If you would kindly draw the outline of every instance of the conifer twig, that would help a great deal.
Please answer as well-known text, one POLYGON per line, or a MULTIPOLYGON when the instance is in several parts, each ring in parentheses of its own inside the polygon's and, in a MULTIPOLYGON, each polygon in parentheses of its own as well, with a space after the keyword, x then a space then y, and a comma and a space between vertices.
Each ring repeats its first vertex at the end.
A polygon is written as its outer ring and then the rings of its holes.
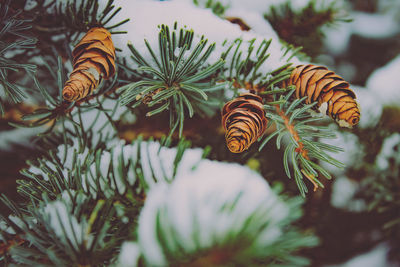
MULTIPOLYGON (((279 105, 274 105, 278 115, 284 120, 284 125, 285 123, 286 128, 293 137, 296 142, 297 142, 298 146, 295 150, 295 152, 302 155, 306 160, 311 160, 308 156, 308 151, 305 147, 304 143, 302 142, 300 137, 294 126, 294 124, 290 123, 290 120, 288 116, 286 116, 284 112, 280 109, 279 105)), ((304 175, 313 185, 314 186, 313 190, 314 192, 319 188, 318 184, 314 181, 314 177, 302 169, 301 170, 301 171, 304 175)))
POLYGON ((308 153, 308 152, 305 148, 303 142, 301 142, 300 138, 297 131, 296 131, 294 126, 291 122, 290 124, 290 120, 280 108, 279 105, 275 105, 275 109, 276 109, 278 115, 281 116, 287 129, 293 137, 297 143, 299 145, 298 146, 295 151, 298 153, 300 153, 305 159, 309 160, 308 153))
POLYGON ((19 246, 25 243, 27 241, 21 238, 17 235, 16 235, 14 239, 11 239, 6 242, 4 242, 0 243, 0 256, 5 255, 11 248, 15 246, 19 246))

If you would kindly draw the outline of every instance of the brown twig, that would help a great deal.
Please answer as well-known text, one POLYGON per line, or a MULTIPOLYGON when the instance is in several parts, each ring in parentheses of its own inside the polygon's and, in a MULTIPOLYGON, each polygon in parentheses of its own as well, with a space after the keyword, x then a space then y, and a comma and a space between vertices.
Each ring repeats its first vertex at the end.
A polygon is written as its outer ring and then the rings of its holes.
POLYGON ((27 241, 22 239, 17 235, 15 238, 15 239, 7 241, 6 243, 0 243, 0 255, 3 255, 7 253, 12 247, 21 245, 27 241))
MULTIPOLYGON (((302 156, 307 160, 310 160, 308 156, 308 152, 304 145, 305 144, 301 141, 297 131, 294 129, 294 125, 290 124, 290 120, 280 108, 279 105, 275 105, 275 109, 276 109, 278 115, 284 120, 285 126, 293 137, 296 142, 297 142, 298 146, 295 151, 302 156)), ((318 185, 314 180, 315 177, 302 169, 301 171, 308 180, 312 183, 314 187, 313 189, 314 193, 318 188, 318 185)))
POLYGON ((296 142, 297 142, 298 146, 296 149, 296 152, 302 155, 305 159, 309 160, 308 153, 308 152, 305 148, 303 142, 301 142, 300 138, 297 132, 294 128, 294 124, 290 124, 289 119, 285 114, 280 108, 279 105, 275 105, 275 110, 276 108, 277 113, 284 121, 286 127, 290 133, 293 137, 296 142))
POLYGON ((244 22, 241 18, 237 17, 226 17, 225 19, 231 22, 231 23, 239 25, 241 30, 244 31, 248 31, 252 28, 249 25, 244 22))

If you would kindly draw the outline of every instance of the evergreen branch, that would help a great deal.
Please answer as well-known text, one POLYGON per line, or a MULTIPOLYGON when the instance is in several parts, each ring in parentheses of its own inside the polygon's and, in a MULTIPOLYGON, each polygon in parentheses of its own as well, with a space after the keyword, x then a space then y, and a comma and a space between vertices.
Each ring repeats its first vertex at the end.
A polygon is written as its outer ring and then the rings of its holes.
POLYGON ((264 18, 269 21, 276 32, 278 33, 279 37, 288 43, 291 50, 296 46, 298 51, 302 49, 308 55, 313 57, 319 54, 322 47, 322 43, 324 36, 323 26, 330 26, 338 23, 339 22, 350 22, 348 15, 343 13, 343 8, 337 7, 333 1, 330 5, 326 5, 317 1, 311 1, 303 9, 296 11, 292 8, 290 1, 287 1, 277 6, 271 6, 269 12, 264 14, 264 18))
POLYGON ((8 0, 0 4, 0 81, 0 88, 4 91, 5 99, 6 100, 0 99, 0 116, 3 116, 4 112, 4 108, 3 103, 6 101, 17 103, 22 102, 27 96, 20 88, 18 84, 12 81, 12 77, 13 73, 22 70, 29 74, 35 73, 36 66, 32 64, 20 63, 14 61, 10 56, 11 55, 21 51, 27 54, 27 50, 34 48, 37 40, 27 34, 28 30, 32 27, 30 24, 32 20, 27 20, 19 19, 18 17, 21 11, 13 12, 15 13, 10 12, 10 7, 11 1, 8 0))
MULTIPOLYGON (((172 181, 175 174, 157 173, 151 170, 163 168, 161 160, 154 149, 157 144, 143 142, 139 139, 131 145, 121 147, 122 145, 106 150, 100 147, 86 148, 73 141, 83 137, 77 137, 70 139, 63 145, 59 146, 55 154, 51 151, 46 155, 34 161, 29 162, 32 168, 21 172, 27 179, 18 181, 19 185, 18 189, 20 193, 28 199, 33 197, 42 201, 42 192, 44 189, 51 200, 55 200, 60 193, 66 190, 76 190, 92 196, 96 199, 99 197, 104 198, 109 198, 112 196, 117 199, 122 200, 128 196, 137 199, 142 199, 147 190, 154 182, 165 181, 172 181), (67 155, 70 160, 68 163, 66 157, 61 155, 67 155), (134 185, 135 191, 131 191, 134 185)), ((177 147, 178 152, 174 161, 173 168, 175 171, 179 163, 185 148, 189 146, 187 141, 181 141, 177 147)))
POLYGON ((14 263, 35 265, 64 266, 69 264, 82 265, 88 264, 96 266, 109 263, 114 259, 122 242, 134 234, 131 230, 136 227, 138 215, 148 191, 156 182, 171 182, 174 178, 189 142, 181 141, 176 149, 175 156, 171 158, 171 152, 155 143, 138 141, 126 146, 123 142, 109 149, 102 147, 81 147, 80 135, 59 146, 57 151, 47 151, 47 155, 29 163, 30 168, 21 172, 26 178, 18 181, 18 193, 31 202, 19 207, 3 196, 2 200, 12 211, 12 216, 1 219, 15 234, 7 234, 0 230, 1 252, 11 256, 14 263))
POLYGON ((353 199, 361 199, 366 202, 368 211, 383 215, 383 219, 379 224, 381 230, 385 238, 391 245, 391 252, 396 257, 400 248, 398 242, 400 231, 400 215, 398 211, 400 210, 400 186, 399 182, 400 172, 400 156, 398 152, 400 147, 400 136, 397 132, 385 138, 379 154, 375 156, 375 161, 372 165, 364 161, 361 166, 354 167, 349 171, 360 171, 365 172, 365 178, 360 183, 360 187, 353 199))
POLYGON ((236 39, 231 45, 227 47, 226 51, 222 53, 221 58, 225 60, 231 53, 233 53, 230 60, 231 64, 226 71, 227 75, 226 79, 232 79, 236 82, 240 84, 244 87, 245 83, 254 84, 256 80, 263 76, 264 74, 258 71, 260 67, 270 55, 266 53, 272 40, 262 40, 257 49, 255 48, 256 39, 253 39, 248 42, 247 54, 242 58, 242 54, 241 47, 243 43, 242 39, 236 39))
POLYGON ((59 196, 58 200, 52 201, 45 198, 39 205, 33 205, 23 209, 19 207, 20 215, 14 215, 19 223, 14 223, 9 219, 5 220, 15 232, 19 233, 23 236, 23 240, 29 241, 29 246, 25 245, 27 242, 22 243, 19 247, 12 248, 9 252, 15 263, 26 265, 24 264, 47 266, 64 266, 72 264, 81 265, 89 264, 94 265, 103 264, 111 260, 107 256, 117 251, 118 243, 113 239, 109 239, 104 233, 108 235, 118 234, 126 234, 126 229, 121 222, 116 221, 110 222, 114 212, 112 205, 108 200, 101 208, 83 195, 72 191, 63 191, 63 197, 59 196), (101 209, 102 217, 90 216, 91 221, 80 215, 85 209, 93 215, 101 209), (92 239, 95 233, 96 238, 92 239))
MULTIPOLYGON (((222 75, 225 80, 232 81, 235 88, 245 88, 249 90, 253 90, 258 93, 265 94, 268 90, 269 92, 275 87, 273 86, 280 83, 280 82, 289 78, 293 69, 290 62, 276 69, 266 73, 261 70, 261 66, 265 63, 269 56, 267 53, 272 40, 263 40, 256 46, 257 40, 253 39, 244 44, 243 39, 237 38, 231 45, 227 46, 226 50, 221 54, 221 58, 226 61, 229 57, 229 64, 222 75), (247 45, 247 53, 243 53, 243 46, 247 45)), ((287 49, 294 54, 297 52, 287 49)), ((222 45, 227 45, 227 42, 222 45)))
MULTIPOLYGON (((33 77, 34 84, 43 97, 46 107, 40 107, 34 110, 32 113, 23 115, 22 120, 30 122, 26 123, 8 123, 11 125, 17 127, 26 127, 33 128, 48 125, 48 128, 41 135, 46 135, 59 125, 62 124, 64 129, 67 121, 73 125, 78 123, 73 120, 82 112, 88 112, 95 109, 108 116, 108 111, 102 108, 102 102, 106 101, 103 97, 104 94, 109 94, 115 87, 118 78, 114 78, 109 84, 101 83, 96 93, 77 102, 68 102, 63 100, 62 92, 65 82, 65 70, 60 56, 57 61, 57 68, 56 72, 45 60, 44 63, 50 74, 55 80, 56 89, 54 90, 44 88, 37 78, 38 77, 33 77), (57 95, 53 96, 51 91, 56 91, 57 95), (90 101, 92 100, 96 100, 98 102, 90 101), (102 100, 98 100, 100 96, 102 100), (86 105, 82 104, 86 102, 86 105)), ((108 119, 107 124, 112 122, 111 118, 108 119)), ((114 107, 114 111, 117 106, 116 104, 114 107)))
POLYGON ((290 109, 293 105, 293 103, 286 111, 286 113, 283 112, 278 105, 275 105, 276 111, 279 116, 284 120, 284 124, 286 128, 289 132, 291 136, 293 136, 295 143, 297 143, 297 147, 296 149, 298 153, 302 155, 305 159, 308 159, 308 154, 307 156, 308 151, 304 148, 304 144, 300 141, 300 138, 297 131, 294 128, 294 127, 289 119, 286 115, 290 109))
POLYGON ((59 5, 54 7, 55 15, 60 23, 65 29, 73 34, 77 32, 87 32, 90 28, 95 27, 103 27, 109 30, 112 34, 124 33, 126 32, 115 32, 111 31, 113 29, 129 21, 129 18, 112 25, 107 25, 119 12, 121 8, 116 8, 113 4, 115 0, 108 0, 106 5, 103 10, 99 10, 99 6, 98 1, 94 0, 83 0, 79 3, 76 1, 69 0, 64 3, 59 2, 59 5))
POLYGON ((4 255, 11 249, 16 246, 19 246, 26 242, 26 240, 21 239, 17 234, 14 239, 11 239, 6 242, 2 243, 0 241, 0 256, 4 255))
MULTIPOLYGON (((272 192, 264 192, 263 197, 259 199, 253 195, 254 191, 242 186, 237 193, 227 197, 220 194, 220 189, 226 185, 214 178, 200 177, 206 184, 215 190, 198 190, 201 185, 195 174, 191 179, 177 179, 168 187, 159 188, 155 187, 154 192, 150 192, 148 200, 150 204, 143 209, 141 221, 146 223, 146 228, 150 224, 151 229, 155 229, 151 235, 142 230, 143 225, 139 223, 139 243, 143 248, 142 253, 144 262, 148 265, 197 266, 240 266, 244 265, 261 266, 304 266, 309 265, 309 261, 296 255, 296 250, 303 246, 315 246, 318 242, 315 237, 307 237, 290 224, 301 216, 302 212, 299 208, 302 202, 298 198, 282 201, 274 197, 272 192), (159 252, 155 258, 149 253, 145 244, 154 244, 154 250, 159 252), (185 192, 177 196, 172 193, 185 183, 185 192), (178 206, 189 211, 178 215, 174 211, 178 206), (259 238, 273 232, 280 232, 272 238, 259 238), (244 204, 251 195, 253 206, 249 207, 244 204), (200 211, 207 206, 207 215, 200 211), (155 195, 159 198, 157 203, 151 197, 155 195), (188 225, 183 232, 180 224, 188 225), (166 198, 170 199, 167 204, 166 198), (231 220, 226 220, 227 216, 231 220)), ((246 186, 254 181, 252 175, 246 175, 246 186)), ((221 173, 220 178, 225 182, 225 176, 230 179, 232 175, 225 175, 221 173)))
POLYGON ((149 107, 158 106, 153 110, 146 113, 148 117, 166 110, 170 110, 170 137, 177 127, 180 136, 182 135, 186 109, 190 118, 196 113, 209 115, 210 108, 206 111, 209 99, 207 92, 217 91, 224 88, 225 84, 216 84, 213 80, 213 75, 224 66, 224 61, 220 60, 212 64, 208 64, 207 60, 215 48, 215 44, 212 44, 207 47, 207 39, 201 37, 198 43, 194 45, 193 40, 194 34, 192 30, 182 29, 177 29, 177 23, 175 23, 172 32, 167 25, 161 25, 158 37, 160 55, 156 54, 150 45, 145 39, 145 44, 153 62, 151 63, 141 55, 139 51, 131 43, 127 45, 132 53, 132 59, 138 66, 138 70, 144 72, 144 78, 140 81, 127 84, 117 90, 122 93, 120 100, 120 105, 129 105, 133 107, 140 105, 140 101, 149 107), (201 100, 196 96, 201 96, 201 100))
POLYGON ((307 187, 304 183, 303 178, 305 178, 313 184, 314 191, 319 187, 324 187, 317 177, 319 173, 330 179, 331 177, 327 171, 317 164, 312 161, 316 159, 329 163, 339 168, 344 168, 343 164, 327 154, 325 151, 334 152, 339 152, 343 149, 331 145, 325 144, 319 141, 312 140, 313 137, 336 138, 335 134, 330 131, 329 128, 318 125, 310 124, 320 120, 323 118, 312 118, 309 112, 316 103, 308 105, 303 105, 306 98, 290 100, 294 90, 289 90, 285 96, 273 94, 273 105, 276 114, 267 113, 266 116, 270 118, 276 126, 276 130, 264 139, 259 148, 260 151, 272 138, 277 137, 276 142, 277 149, 281 148, 281 140, 285 137, 289 137, 289 143, 284 150, 283 163, 286 174, 290 179, 292 177, 289 166, 291 164, 294 174, 295 181, 303 197, 307 191, 307 187))

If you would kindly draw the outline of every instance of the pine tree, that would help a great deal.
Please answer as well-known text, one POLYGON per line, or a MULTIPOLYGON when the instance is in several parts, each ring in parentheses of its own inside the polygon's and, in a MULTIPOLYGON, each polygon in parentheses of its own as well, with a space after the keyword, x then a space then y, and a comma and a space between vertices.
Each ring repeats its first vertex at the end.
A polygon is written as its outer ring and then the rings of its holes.
MULTIPOLYGON (((343 169, 347 162, 341 162, 332 155, 345 149, 325 143, 324 139, 335 139, 334 124, 352 126, 358 124, 360 113, 356 99, 357 92, 337 74, 321 66, 314 68, 296 46, 281 43, 276 36, 265 36, 245 27, 245 21, 230 19, 223 14, 230 6, 218 1, 169 2, 93 0, 69 1, 20 0, 1 3, 0 10, 0 85, 4 92, 0 107, 3 113, 16 109, 20 101, 34 110, 9 123, 14 127, 40 129, 40 134, 33 139, 39 156, 26 158, 27 166, 20 170, 22 178, 17 180, 17 192, 23 200, 15 201, 3 194, 0 198, 8 209, 0 218, 0 260, 2 264, 32 266, 309 266, 311 258, 306 250, 319 243, 316 233, 298 225, 303 216, 302 203, 312 191, 322 190, 332 177, 325 165, 343 169), (268 172, 261 170, 272 156, 280 165, 283 176, 270 187, 268 172), (199 25, 191 16, 204 16, 204 23, 217 23, 216 30, 199 25), (142 14, 154 9, 174 18, 159 23, 166 15, 142 14), (175 17, 178 6, 189 13, 175 17), (150 16, 151 24, 143 24, 143 16, 150 16), (295 194, 289 190, 294 184, 297 189, 295 194), (227 30, 227 36, 221 36, 221 29, 227 30), (136 8, 132 16, 128 8, 136 8)), ((319 10, 311 2, 303 13, 315 15, 321 25, 342 20, 333 8, 319 10)), ((318 30, 313 28, 316 38, 323 38, 318 30)), ((271 9, 276 22, 276 9, 271 9)))

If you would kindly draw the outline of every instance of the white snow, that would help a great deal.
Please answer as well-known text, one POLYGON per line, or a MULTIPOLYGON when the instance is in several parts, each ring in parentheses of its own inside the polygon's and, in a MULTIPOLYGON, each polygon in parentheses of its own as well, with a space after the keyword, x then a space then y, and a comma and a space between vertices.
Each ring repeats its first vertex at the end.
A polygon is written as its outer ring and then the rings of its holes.
MULTIPOLYGON (((198 41, 202 34, 212 43, 217 43, 216 49, 209 58, 209 62, 212 63, 216 61, 227 46, 222 47, 222 43, 226 40, 231 42, 238 38, 242 38, 244 42, 241 49, 246 52, 248 46, 247 42, 254 38, 257 39, 256 44, 263 40, 273 38, 271 45, 268 52, 272 55, 263 65, 261 70, 266 72, 281 66, 286 63, 287 56, 283 58, 282 46, 276 38, 276 34, 269 30, 265 31, 265 34, 256 34, 253 32, 243 32, 235 25, 213 14, 211 10, 207 9, 203 9, 195 6, 189 1, 116 1, 116 5, 122 7, 118 15, 110 21, 110 25, 127 18, 132 18, 129 22, 118 27, 113 30, 124 31, 128 31, 128 34, 120 34, 112 36, 116 47, 122 48, 122 52, 116 53, 120 57, 129 58, 131 54, 127 46, 129 40, 149 62, 153 62, 143 40, 148 40, 155 53, 159 53, 158 44, 158 39, 159 25, 164 24, 169 26, 171 30, 175 22, 178 22, 178 27, 185 27, 188 29, 193 29, 195 33, 194 44, 198 41)), ((299 63, 297 59, 293 57, 292 62, 299 63)), ((262 25, 268 24, 265 20, 262 25)), ((99 5, 104 5, 104 0, 99 5)), ((262 23, 259 19, 257 23, 262 23)), ((132 64, 134 66, 133 62, 129 60, 132 64)))
POLYGON ((359 183, 351 180, 344 176, 336 177, 333 182, 333 185, 331 197, 331 205, 334 207, 343 209, 354 212, 362 212, 367 210, 367 206, 364 200, 360 199, 353 199, 354 195, 360 187, 359 183))
POLYGON ((375 94, 379 98, 375 101, 380 101, 384 105, 399 105, 400 101, 400 54, 386 65, 374 71, 369 77, 366 83, 366 87, 375 94))
MULTIPOLYGON (((10 234, 15 235, 16 233, 12 227, 8 226, 8 225, 5 220, 0 220, 0 232, 6 233, 10 234)), ((3 234, 0 234, 0 241, 6 241, 6 238, 5 238, 3 234), (3 239, 4 237, 5 239, 3 239)), ((17 218, 19 223, 22 223, 20 219, 12 215, 10 215, 9 218, 17 218)))
POLYGON ((385 14, 371 14, 363 12, 352 12, 352 16, 354 20, 352 24, 353 33, 362 36, 366 38, 387 38, 392 36, 400 32, 400 28, 398 24, 392 17, 385 14))
POLYGON ((398 165, 400 162, 400 133, 395 133, 385 139, 380 152, 376 158, 376 165, 380 170, 384 170, 388 169, 389 165, 389 158, 393 158, 398 165), (397 151, 396 152, 395 147, 397 147, 397 151))
POLYGON ((325 266, 326 267, 394 267, 398 265, 391 264, 388 259, 389 246, 386 244, 380 244, 374 248, 370 251, 366 253, 357 256, 342 264, 325 266))
POLYGON ((363 128, 372 127, 376 126, 379 121, 380 117, 382 113, 383 106, 381 101, 379 101, 379 96, 373 91, 366 88, 351 85, 351 87, 354 91, 356 95, 360 108, 361 115, 358 127, 363 128))
MULTIPOLYGON (((117 192, 123 194, 126 190, 125 180, 132 186, 138 178, 135 173, 136 164, 138 160, 137 154, 139 141, 131 144, 126 144, 124 140, 112 139, 107 142, 107 148, 101 153, 99 168, 97 168, 95 162, 91 163, 88 174, 82 177, 82 188, 94 198, 97 196, 97 183, 99 183, 101 189, 106 196, 111 197, 117 192), (120 173, 120 161, 122 158, 123 164, 129 168, 126 173, 127 177, 122 177, 120 173), (109 174, 109 168, 112 160, 113 172, 116 175, 111 178, 109 174), (130 161, 130 165, 126 164, 130 161)), ((159 142, 150 142, 144 141, 140 143, 140 166, 143 172, 144 180, 150 188, 158 181, 170 181, 173 177, 173 172, 174 160, 177 152, 177 148, 172 148, 160 147, 159 142)), ((73 138, 72 144, 64 145, 59 145, 54 155, 59 161, 63 163, 61 171, 65 177, 68 177, 69 173, 73 171, 77 164, 81 164, 86 161, 93 155, 89 154, 90 148, 86 147, 80 148, 79 139, 73 138)), ((199 148, 195 149, 187 149, 183 155, 177 170, 184 169, 191 169, 201 160, 203 151, 199 148)), ((44 180, 49 180, 49 173, 42 170, 39 166, 31 165, 29 171, 35 174, 42 176, 44 180)), ((46 159, 45 163, 46 167, 54 171, 58 170, 56 165, 46 159)))
MULTIPOLYGON (((107 196, 113 195, 116 189, 122 195, 126 189, 126 184, 122 181, 126 179, 131 186, 138 178, 135 174, 135 164, 138 160, 137 156, 138 142, 126 145, 122 140, 113 147, 112 160, 115 176, 114 178, 115 182, 110 183, 109 175, 107 175, 111 159, 111 152, 104 151, 100 159, 100 173, 97 173, 95 163, 90 166, 90 173, 87 181, 90 185, 95 186, 95 181, 99 179, 102 189, 107 196), (130 159, 131 163, 127 172, 128 177, 121 177, 119 174, 119 162, 121 153, 126 164, 130 159)), ((147 184, 150 188, 158 181, 169 181, 173 176, 173 162, 177 152, 176 148, 168 148, 162 147, 161 150, 159 142, 142 142, 140 145, 140 165, 143 171, 144 179, 147 184)), ((190 149, 185 152, 179 168, 190 168, 201 159, 202 149, 190 149)), ((84 184, 84 189, 90 191, 94 198, 97 192, 84 184)))
POLYGON ((352 27, 350 23, 342 23, 341 22, 340 27, 326 27, 325 31, 325 37, 323 40, 324 46, 331 54, 335 55, 339 55, 344 53, 348 47, 349 46, 350 38, 353 32, 352 27))
MULTIPOLYGON (((231 7, 225 12, 224 17, 236 17, 241 19, 250 27, 250 31, 255 33, 261 36, 267 36, 275 40, 279 40, 279 37, 268 21, 264 18, 262 10, 266 10, 265 7, 258 9, 245 8, 240 6, 238 7, 231 7)), ((240 29, 240 25, 236 25, 237 28, 240 29)), ((237 2, 238 3, 245 3, 245 1, 237 2)), ((254 3, 252 1, 246 3, 254 3)), ((263 4, 266 6, 266 3, 263 4)), ((246 7, 250 7, 249 5, 246 7)))
POLYGON ((129 241, 123 243, 121 249, 121 251, 119 255, 117 264, 114 266, 119 267, 135 267, 138 265, 138 261, 141 253, 139 245, 135 242, 129 241))
POLYGON ((377 3, 378 10, 379 12, 387 15, 392 17, 395 21, 400 22, 400 1, 396 0, 378 0, 377 3))
POLYGON ((350 16, 354 21, 347 23, 341 23, 335 27, 325 27, 324 32, 326 36, 324 39, 324 44, 328 51, 335 55, 338 55, 344 53, 348 47, 351 35, 356 35, 368 38, 379 39, 388 38, 400 33, 400 25, 398 21, 396 21, 395 16, 391 16, 385 13, 369 13, 352 11, 350 16))
MULTIPOLYGON (((364 153, 364 147, 360 143, 357 136, 351 132, 347 132, 339 131, 337 125, 331 124, 332 130, 336 133, 337 139, 324 139, 320 138, 320 142, 332 145, 343 148, 345 151, 336 153, 330 152, 325 152, 343 163, 347 166, 356 166, 360 163, 364 153)), ((345 170, 336 167, 330 164, 320 160, 320 165, 324 168, 330 173, 334 176, 338 176, 342 175, 345 170)))
MULTIPOLYGON (((27 0, 25 4, 25 5, 24 9, 28 11, 36 7, 37 5, 37 1, 33 0, 27 0)), ((46 0, 41 4, 44 6, 45 6, 52 2, 52 0, 46 0)))
MULTIPOLYGON (((24 227, 24 222, 18 217, 14 215, 9 215, 8 218, 15 224, 19 227, 22 228, 24 227)), ((4 223, 1 228, 1 230, 6 232, 10 234, 16 234, 16 232, 11 226, 7 226, 7 225, 3 220, 2 222, 4 223)))
POLYGON ((193 252, 200 248, 208 248, 221 242, 232 232, 239 231, 249 216, 257 213, 256 219, 251 221, 253 230, 267 221, 269 221, 268 225, 253 242, 259 245, 271 244, 280 235, 279 221, 287 216, 288 208, 281 202, 277 198, 263 178, 249 168, 234 164, 224 163, 206 160, 202 160, 198 166, 193 171, 189 169, 180 169, 176 178, 171 185, 160 183, 153 187, 148 194, 146 202, 139 219, 139 244, 145 259, 149 265, 164 265, 166 260, 156 234, 157 215, 163 223, 161 228, 165 228, 161 234, 166 237, 170 251, 176 249, 174 239, 178 239, 187 254, 193 252), (170 235, 173 230, 174 236, 170 235))
MULTIPOLYGON (((82 238, 88 237, 86 232, 87 224, 83 222, 79 223, 77 219, 71 212, 69 207, 62 201, 54 201, 47 204, 44 208, 43 213, 48 219, 48 221, 54 232, 62 241, 66 243, 69 241, 78 252, 80 249, 80 245, 84 243, 82 238)), ((85 246, 90 247, 91 242, 87 242, 85 246)))
MULTIPOLYGON (((82 109, 81 113, 82 123, 80 123, 80 118, 76 108, 72 113, 73 120, 83 126, 84 130, 88 132, 89 128, 91 129, 93 134, 91 142, 94 144, 98 143, 101 137, 112 137, 116 135, 116 130, 110 122, 105 113, 106 112, 110 117, 113 121, 117 121, 121 116, 127 109, 125 106, 120 106, 116 100, 105 98, 101 98, 103 110, 97 109, 92 109, 88 110, 82 109)), ((73 129, 74 125, 68 121, 66 123, 66 128, 73 129)), ((88 103, 95 104, 97 101, 93 100, 88 103)))
MULTIPOLYGON (((297 11, 302 9, 308 5, 308 4, 314 0, 271 0, 267 1, 263 0, 252 0, 248 1, 238 0, 223 0, 219 1, 222 5, 227 7, 227 12, 233 9, 248 11, 256 13, 263 14, 269 12, 271 6, 277 6, 285 4, 290 2, 292 9, 297 11)), ((343 2, 340 0, 327 0, 323 1, 316 2, 316 8, 322 8, 326 5, 330 5, 332 3, 338 3, 343 2)), ((204 7, 207 0, 198 0, 199 4, 204 7)), ((187 0, 179 0, 182 1, 189 1, 187 0)))
MULTIPOLYGON (((64 144, 59 145, 56 150, 54 156, 58 158, 63 164, 63 169, 61 170, 64 176, 68 178, 68 174, 74 167, 74 161, 73 163, 74 154, 77 154, 76 162, 84 162, 88 155, 89 151, 87 147, 80 151, 79 146, 79 142, 76 138, 72 140, 72 145, 68 144, 64 145, 64 144)), ((35 165, 31 165, 28 170, 34 174, 41 175, 45 181, 49 180, 49 173, 43 171, 40 167, 35 165)), ((56 165, 50 161, 46 160, 45 162, 46 166, 51 170, 56 171, 57 169, 56 165)))
POLYGON ((16 128, 11 130, 5 131, 0 131, 0 150, 4 150, 7 151, 11 150, 13 145, 17 144, 18 145, 23 145, 28 146, 32 144, 30 142, 32 137, 39 133, 44 131, 43 127, 40 127, 36 128, 16 128))

